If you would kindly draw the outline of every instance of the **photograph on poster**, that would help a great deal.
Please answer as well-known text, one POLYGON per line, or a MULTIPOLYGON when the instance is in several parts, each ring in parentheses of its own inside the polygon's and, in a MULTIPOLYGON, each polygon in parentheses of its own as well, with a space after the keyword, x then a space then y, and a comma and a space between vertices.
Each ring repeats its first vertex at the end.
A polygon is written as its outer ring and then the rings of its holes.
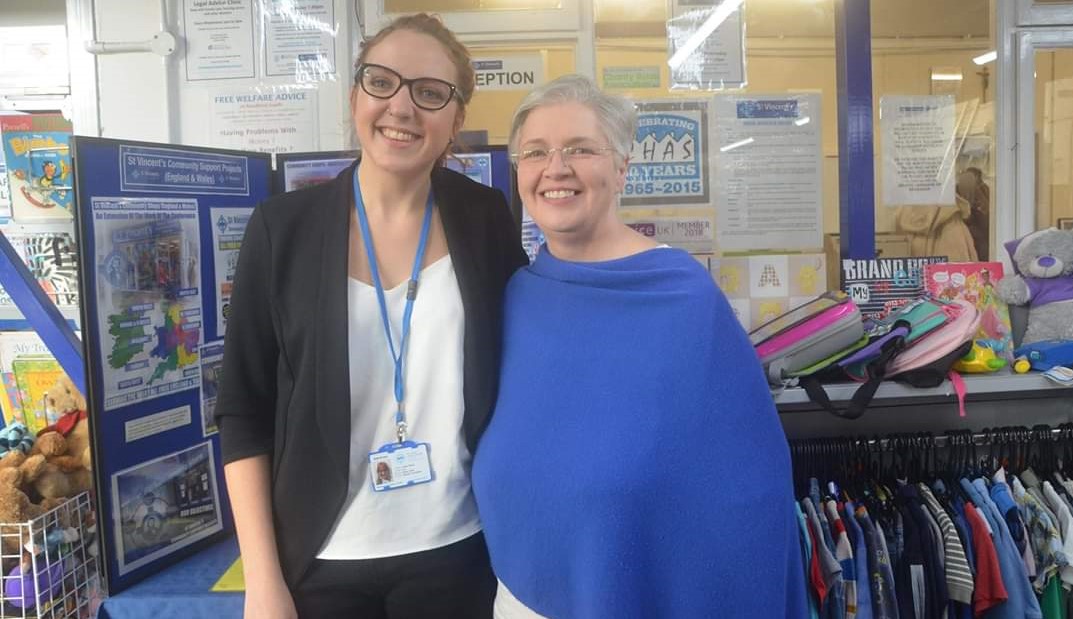
POLYGON ((121 576, 129 572, 222 530, 222 523, 211 442, 207 442, 122 470, 112 476, 112 499, 116 510, 114 520, 117 559, 121 576))
POLYGON ((94 197, 90 205, 93 219, 95 262, 97 273, 98 316, 105 411, 179 391, 197 388, 199 381, 198 349, 202 339, 202 328, 198 202, 192 198, 126 198, 94 197))
POLYGON ((638 117, 638 128, 630 154, 630 163, 621 202, 622 207, 690 205, 710 207, 709 150, 710 145, 709 126, 710 100, 642 101, 637 103, 638 117))
POLYGON ((218 432, 214 416, 217 394, 223 370, 223 340, 202 346, 200 353, 201 369, 201 412, 203 437, 208 437, 218 432))

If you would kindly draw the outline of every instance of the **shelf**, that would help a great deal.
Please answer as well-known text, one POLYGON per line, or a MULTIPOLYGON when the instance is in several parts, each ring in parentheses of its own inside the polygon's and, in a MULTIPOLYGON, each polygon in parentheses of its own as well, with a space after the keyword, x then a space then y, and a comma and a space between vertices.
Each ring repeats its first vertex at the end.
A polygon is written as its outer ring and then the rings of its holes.
MULTIPOLYGON (((1043 377, 1041 373, 1036 372, 1020 375, 1007 371, 985 375, 964 375, 968 401, 995 401, 1017 399, 1067 397, 1073 402, 1073 388, 1059 385, 1043 377)), ((917 388, 890 380, 881 384, 871 406, 900 406, 952 401, 956 401, 956 395, 949 379, 936 388, 917 388)), ((780 413, 822 410, 820 406, 812 403, 802 388, 794 387, 773 395, 780 413)), ((848 402, 859 385, 856 383, 837 383, 824 386, 832 402, 848 402)))

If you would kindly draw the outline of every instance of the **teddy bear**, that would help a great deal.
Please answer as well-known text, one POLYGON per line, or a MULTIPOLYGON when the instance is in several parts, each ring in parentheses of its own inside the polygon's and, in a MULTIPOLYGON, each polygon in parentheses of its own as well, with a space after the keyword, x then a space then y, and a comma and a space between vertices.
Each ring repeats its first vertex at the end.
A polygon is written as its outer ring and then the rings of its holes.
POLYGON ((17 555, 21 552, 20 541, 23 531, 17 524, 26 522, 45 514, 45 508, 31 502, 28 496, 23 490, 24 485, 38 476, 45 464, 43 455, 27 456, 19 451, 13 450, 0 459, 0 548, 5 556, 17 555))
POLYGON ((69 496, 92 489, 92 463, 86 401, 68 376, 62 374, 55 384, 46 393, 45 402, 51 416, 58 417, 58 421, 40 432, 32 452, 46 456, 47 466, 45 471, 34 484, 40 495, 45 498, 57 498, 69 496))
POLYGON ((31 457, 40 456, 45 460, 38 474, 27 480, 33 491, 30 495, 38 499, 63 499, 78 493, 69 474, 81 468, 80 460, 68 455, 68 444, 63 435, 55 431, 48 431, 39 435, 30 453, 31 457))
POLYGON ((1050 227, 1009 242, 1005 246, 1013 264, 1013 272, 998 282, 996 294, 1010 305, 1029 305, 1028 325, 1021 344, 1028 344, 1049 340, 1073 339, 1073 232, 1060 230, 1050 227))

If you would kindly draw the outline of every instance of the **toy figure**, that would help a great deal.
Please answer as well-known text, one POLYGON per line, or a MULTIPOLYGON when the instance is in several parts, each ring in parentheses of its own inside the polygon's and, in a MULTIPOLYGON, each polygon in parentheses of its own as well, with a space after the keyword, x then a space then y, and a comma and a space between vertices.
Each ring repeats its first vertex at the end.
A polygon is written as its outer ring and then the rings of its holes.
POLYGON ((997 295, 1010 304, 1029 306, 1028 325, 1021 344, 1030 344, 1046 340, 1073 340, 1073 232, 1059 230, 1054 227, 1032 233, 1022 238, 1005 244, 1014 267, 1014 273, 1006 276, 998 283, 997 295))

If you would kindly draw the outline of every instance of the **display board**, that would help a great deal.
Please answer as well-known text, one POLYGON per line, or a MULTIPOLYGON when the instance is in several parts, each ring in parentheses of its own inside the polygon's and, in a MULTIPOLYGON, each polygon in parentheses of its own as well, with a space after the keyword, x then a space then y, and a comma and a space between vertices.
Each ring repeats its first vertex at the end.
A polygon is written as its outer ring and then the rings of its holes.
POLYGON ((517 192, 515 171, 510 161, 508 149, 505 145, 482 145, 467 147, 470 152, 454 154, 446 160, 446 166, 488 186, 499 189, 507 200, 516 223, 521 222, 521 202, 517 192))
POLYGON ((218 377, 216 367, 226 322, 230 274, 251 209, 271 193, 271 157, 266 154, 82 137, 72 139, 83 292, 83 328, 98 491, 99 520, 109 592, 113 594, 204 546, 231 528, 230 508, 224 492, 219 440, 210 416, 218 377))
MULTIPOLYGON (((516 222, 520 221, 520 201, 516 191, 514 170, 509 158, 508 147, 501 145, 466 146, 468 152, 453 154, 447 158, 445 165, 485 185, 499 189, 508 201, 516 222)), ((350 150, 276 154, 276 180, 274 185, 277 192, 290 191, 329 180, 350 164, 360 155, 360 151, 350 150)))

